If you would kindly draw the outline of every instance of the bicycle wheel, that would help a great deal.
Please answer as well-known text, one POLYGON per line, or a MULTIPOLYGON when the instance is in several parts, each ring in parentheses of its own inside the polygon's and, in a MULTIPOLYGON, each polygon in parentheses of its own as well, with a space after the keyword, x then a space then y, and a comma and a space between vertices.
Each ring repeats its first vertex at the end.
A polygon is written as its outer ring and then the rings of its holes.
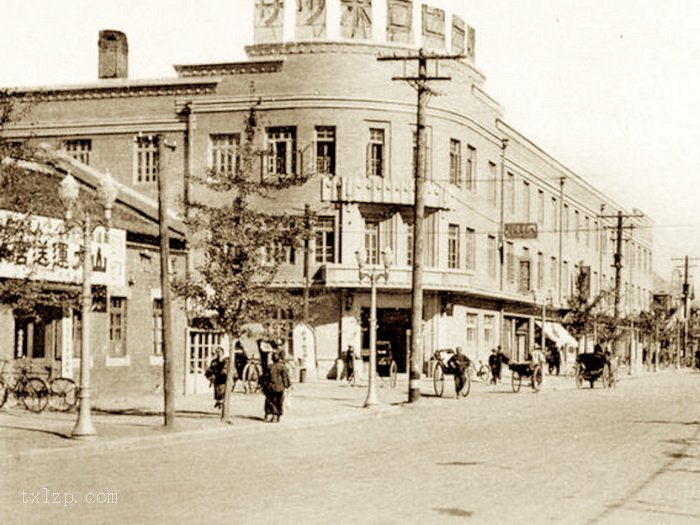
POLYGON ((520 389, 522 380, 520 375, 516 371, 512 371, 511 378, 511 384, 513 392, 517 393, 520 389))
POLYGON ((389 374, 389 384, 390 388, 395 388, 397 383, 397 366, 396 362, 392 360, 390 367, 389 374))
POLYGON ((47 406, 49 399, 49 387, 43 379, 36 377, 30 377, 20 388, 21 390, 20 399, 27 410, 37 413, 42 412, 47 406))
POLYGON ((534 392, 539 392, 542 382, 542 378, 543 374, 542 367, 538 364, 532 372, 532 376, 531 380, 532 388, 534 392))
POLYGON ((484 365, 482 365, 479 369, 477 373, 477 378, 481 381, 485 383, 489 382, 490 380, 490 371, 488 367, 484 365))
POLYGON ((467 373, 465 377, 465 381, 463 386, 461 390, 460 389, 460 394, 462 397, 466 397, 469 395, 471 387, 471 379, 470 374, 467 373))
POLYGON ((66 378, 54 378, 49 383, 49 405, 55 410, 64 412, 69 411, 76 406, 78 400, 77 396, 78 388, 73 380, 66 378))
POLYGON ((260 377, 260 373, 257 366, 253 364, 251 365, 246 365, 243 375, 244 386, 246 393, 252 394, 256 392, 260 386, 259 381, 260 377))
POLYGON ((8 387, 7 385, 1 377, 0 379, 0 408, 4 405, 7 399, 8 395, 8 387))
POLYGON ((433 380, 435 393, 438 397, 442 397, 444 391, 444 387, 445 375, 442 366, 436 365, 433 375, 433 380))

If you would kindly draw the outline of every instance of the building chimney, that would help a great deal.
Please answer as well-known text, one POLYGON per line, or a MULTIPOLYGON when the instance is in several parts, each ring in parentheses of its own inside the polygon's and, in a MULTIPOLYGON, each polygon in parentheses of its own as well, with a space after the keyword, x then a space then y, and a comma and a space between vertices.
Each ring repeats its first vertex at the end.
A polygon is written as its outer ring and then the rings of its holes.
POLYGON ((128 78, 128 46, 126 34, 120 31, 112 30, 101 30, 99 34, 98 49, 99 47, 98 70, 98 79, 119 78, 128 78))

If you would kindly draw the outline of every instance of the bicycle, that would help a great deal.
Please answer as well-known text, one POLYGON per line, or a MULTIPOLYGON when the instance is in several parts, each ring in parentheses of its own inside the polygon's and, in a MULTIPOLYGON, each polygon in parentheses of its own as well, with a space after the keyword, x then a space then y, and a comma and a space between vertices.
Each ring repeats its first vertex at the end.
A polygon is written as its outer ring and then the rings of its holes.
POLYGON ((469 374, 474 376, 475 380, 480 381, 484 383, 489 383, 491 379, 491 371, 489 366, 483 363, 480 359, 475 367, 470 364, 469 370, 469 374))
POLYGON ((49 366, 45 366, 48 372, 47 382, 49 390, 49 404, 55 411, 67 412, 74 408, 77 404, 78 400, 78 388, 76 384, 72 379, 60 377, 53 377, 53 367, 49 366))
POLYGON ((22 364, 14 383, 10 383, 6 382, 4 372, 8 361, 4 359, 2 369, 0 372, 0 409, 6 402, 11 392, 19 402, 28 410, 35 413, 41 412, 46 408, 49 398, 49 388, 46 382, 41 378, 37 376, 29 376, 31 371, 29 365, 22 364))
POLYGON ((246 364, 241 375, 241 379, 243 382, 245 393, 251 394, 256 392, 261 389, 260 381, 263 371, 261 362, 259 358, 250 358, 246 364))

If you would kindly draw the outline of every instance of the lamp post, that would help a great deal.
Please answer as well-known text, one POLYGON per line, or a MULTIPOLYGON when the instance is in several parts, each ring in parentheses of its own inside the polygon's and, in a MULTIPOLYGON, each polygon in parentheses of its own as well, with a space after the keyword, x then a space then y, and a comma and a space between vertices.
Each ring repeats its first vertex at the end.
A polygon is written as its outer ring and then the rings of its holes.
POLYGON ((370 341, 369 367, 367 396, 363 407, 371 407, 379 404, 376 392, 376 375, 377 357, 376 353, 377 303, 377 283, 378 279, 383 278, 385 282, 388 282, 389 274, 389 270, 392 263, 392 250, 387 246, 382 252, 382 258, 383 268, 376 266, 367 266, 367 253, 365 249, 361 248, 355 252, 359 268, 359 274, 360 280, 366 277, 370 280, 371 288, 370 317, 369 321, 370 341))
POLYGON ((91 417, 90 386, 90 317, 92 301, 91 281, 92 265, 91 253, 92 249, 92 236, 95 228, 103 223, 108 227, 110 222, 112 209, 118 190, 112 178, 108 174, 101 181, 97 190, 97 200, 103 208, 104 214, 104 221, 100 218, 94 220, 87 204, 79 201, 79 184, 69 172, 61 182, 58 191, 59 197, 64 206, 67 229, 75 228, 82 231, 82 279, 81 312, 82 320, 81 337, 80 385, 78 390, 79 408, 78 418, 71 437, 78 438, 89 438, 95 436, 96 432, 91 417))

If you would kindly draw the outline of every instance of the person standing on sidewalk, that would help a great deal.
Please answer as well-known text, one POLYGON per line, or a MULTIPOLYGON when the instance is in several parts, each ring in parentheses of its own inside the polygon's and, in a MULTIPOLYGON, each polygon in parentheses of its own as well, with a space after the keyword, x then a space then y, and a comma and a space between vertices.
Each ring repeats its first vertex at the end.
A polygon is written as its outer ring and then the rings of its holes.
POLYGON ((355 371, 354 364, 355 356, 354 347, 351 345, 349 345, 346 351, 345 356, 345 365, 346 379, 349 385, 354 385, 355 375, 355 371))
POLYGON ((488 360, 491 371, 491 383, 495 386, 499 380, 500 382, 501 374, 502 360, 499 346, 499 349, 493 348, 490 355, 488 360))
POLYGON ((205 373, 205 377, 209 380, 211 387, 213 384, 214 392, 215 408, 220 408, 224 397, 227 377, 228 358, 224 356, 223 348, 217 346, 214 351, 214 356, 205 373))
POLYGON ((291 383, 287 369, 280 353, 276 352, 272 354, 272 364, 269 370, 270 379, 265 392, 265 421, 270 414, 270 422, 278 422, 283 413, 284 394, 286 389, 290 387, 291 383))

